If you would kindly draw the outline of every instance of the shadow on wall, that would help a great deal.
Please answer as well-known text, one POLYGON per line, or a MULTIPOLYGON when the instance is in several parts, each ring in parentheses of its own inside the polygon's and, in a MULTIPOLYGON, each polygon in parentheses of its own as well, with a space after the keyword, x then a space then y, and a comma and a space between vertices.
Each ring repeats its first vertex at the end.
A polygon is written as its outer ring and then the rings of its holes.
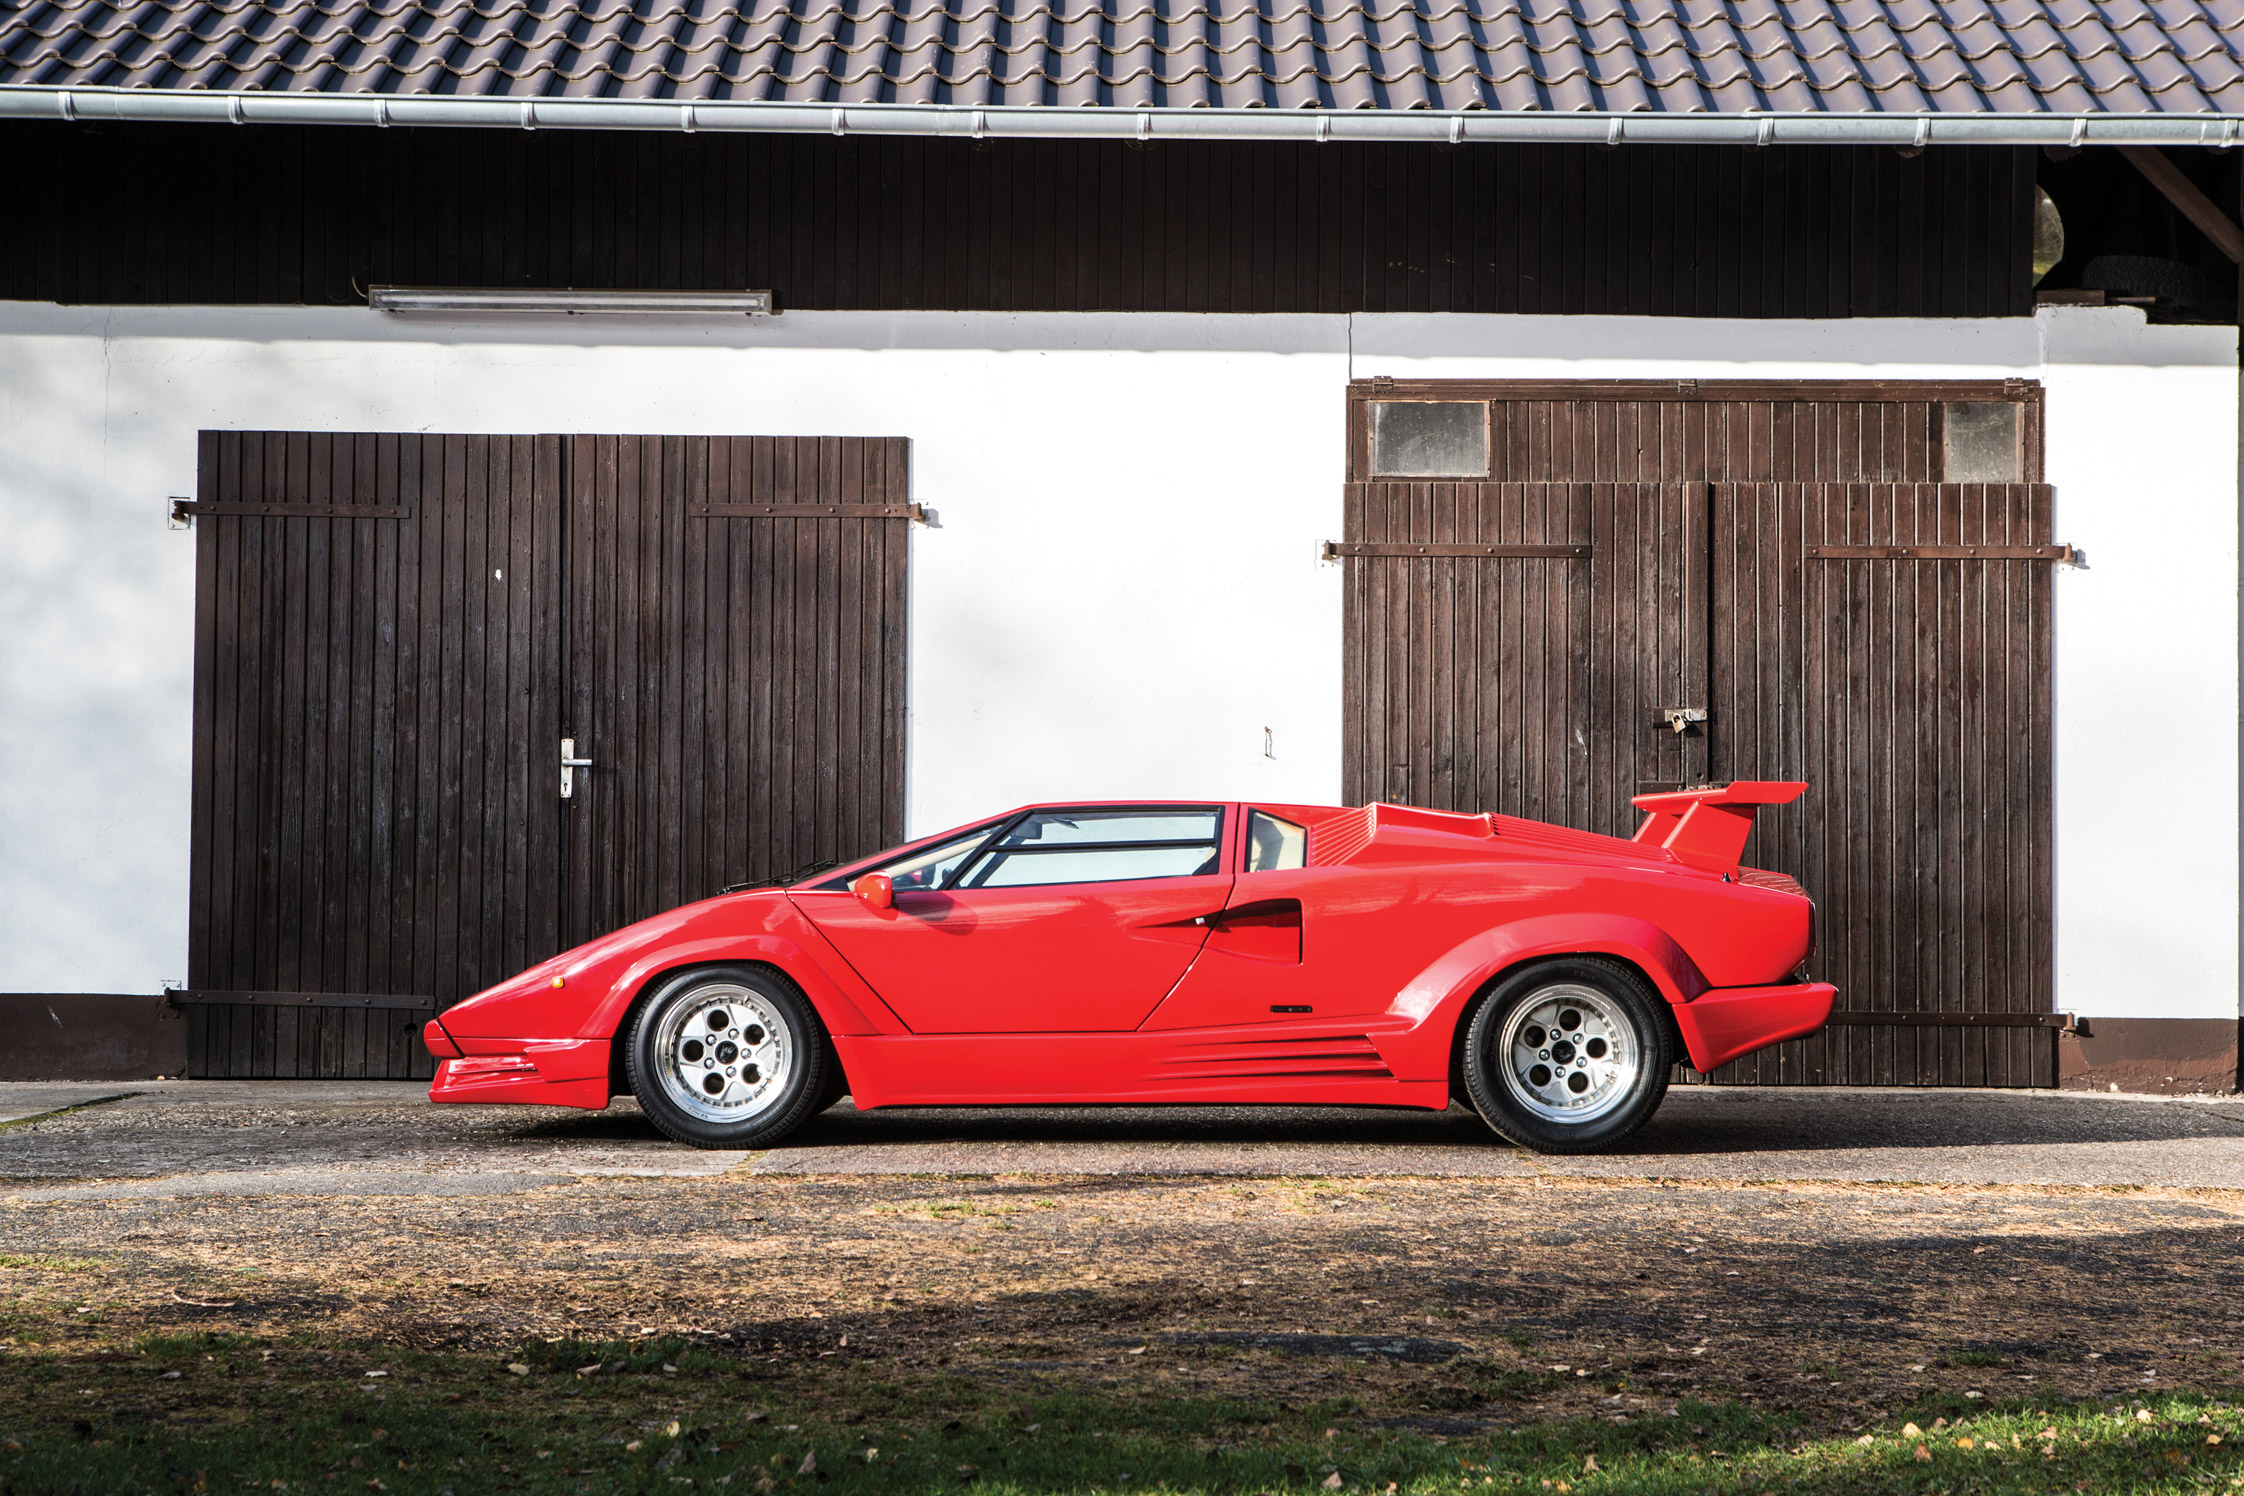
POLYGON ((186 1066, 186 1025, 183 1014, 162 996, 89 994, 0 994, 0 1077, 0 1081, 108 1081, 182 1077, 186 1066))

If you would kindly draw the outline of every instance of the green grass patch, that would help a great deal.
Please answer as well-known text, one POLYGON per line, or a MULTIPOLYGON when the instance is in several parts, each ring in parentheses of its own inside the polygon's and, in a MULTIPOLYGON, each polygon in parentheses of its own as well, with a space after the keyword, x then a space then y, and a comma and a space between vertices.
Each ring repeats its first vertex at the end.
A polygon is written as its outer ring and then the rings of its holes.
POLYGON ((0 1253, 0 1268, 72 1273, 98 1271, 104 1265, 96 1259, 50 1254, 22 1254, 0 1253))
POLYGON ((882 1363, 733 1356, 677 1337, 536 1340, 502 1356, 208 1335, 145 1336, 134 1354, 90 1361, 21 1350, 0 1362, 0 1493, 292 1491, 609 1496, 614 1492, 977 1493, 993 1496, 1110 1492, 1229 1493, 1551 1491, 1667 1496, 1689 1493, 1932 1493, 2234 1492, 2244 1487, 2244 1413, 2209 1395, 2177 1395, 2136 1403, 2033 1404, 1939 1397, 1909 1406, 1875 1428, 1841 1433, 1740 1404, 1689 1402, 1623 1417, 1538 1418, 1510 1397, 1538 1388, 1463 1367, 1428 1404, 1374 1409, 1345 1394, 1319 1400, 1209 1396, 1158 1384, 1045 1392, 947 1372, 906 1373, 882 1363))

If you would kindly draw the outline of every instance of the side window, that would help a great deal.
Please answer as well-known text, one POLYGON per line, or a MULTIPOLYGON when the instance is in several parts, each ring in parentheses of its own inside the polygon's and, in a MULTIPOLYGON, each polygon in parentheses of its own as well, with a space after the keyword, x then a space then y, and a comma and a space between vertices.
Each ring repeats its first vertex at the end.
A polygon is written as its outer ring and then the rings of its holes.
POLYGON ((1305 828, 1260 811, 1252 811, 1249 817, 1245 871, 1252 872, 1301 868, 1305 866, 1307 834, 1305 828))
POLYGON ((1220 868, 1221 809, 1211 807, 1042 812, 1027 817, 981 854, 955 886, 961 888, 992 888, 1117 881, 1212 874, 1220 868))

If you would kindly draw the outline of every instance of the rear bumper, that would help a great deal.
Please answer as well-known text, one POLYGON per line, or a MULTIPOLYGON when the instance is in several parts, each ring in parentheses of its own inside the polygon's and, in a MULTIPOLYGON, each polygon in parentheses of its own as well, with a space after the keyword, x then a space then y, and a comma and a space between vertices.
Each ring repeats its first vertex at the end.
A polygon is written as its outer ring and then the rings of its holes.
POLYGON ((564 1106, 595 1110, 606 1108, 609 1101, 609 1039, 544 1040, 452 1039, 432 1023, 429 1048, 441 1058, 430 1091, 431 1102, 485 1104, 513 1103, 564 1106))
POLYGON ((1812 1034, 1824 1027, 1836 998, 1836 987, 1825 982, 1708 990, 1690 1002, 1672 1008, 1693 1068, 1704 1074, 1727 1062, 1779 1042, 1812 1034))

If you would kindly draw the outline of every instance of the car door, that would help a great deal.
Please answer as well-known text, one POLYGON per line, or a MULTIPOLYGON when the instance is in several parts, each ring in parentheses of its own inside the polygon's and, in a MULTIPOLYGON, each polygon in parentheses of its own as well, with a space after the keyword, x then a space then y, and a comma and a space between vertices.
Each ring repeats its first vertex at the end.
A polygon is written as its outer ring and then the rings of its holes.
POLYGON ((1443 949, 1447 933, 1429 941, 1427 931, 1450 923, 1432 915, 1455 891, 1445 887, 1448 875, 1429 876, 1413 866, 1392 869, 1310 865, 1308 830, 1280 814, 1251 806, 1243 807, 1245 853, 1225 911, 1210 921, 1211 935, 1190 972, 1145 1023, 1153 1031, 1291 1023, 1316 1027, 1332 1019, 1372 1016, 1389 1010, 1401 985, 1443 949))
POLYGON ((1232 882, 1224 859, 1226 807, 1214 805, 1127 805, 1038 809, 898 864, 892 907, 873 909, 845 890, 825 888, 794 894, 803 911, 915 1034, 1100 1032, 1135 1030, 1183 976, 1208 935, 1203 920, 1224 908, 1232 882))

